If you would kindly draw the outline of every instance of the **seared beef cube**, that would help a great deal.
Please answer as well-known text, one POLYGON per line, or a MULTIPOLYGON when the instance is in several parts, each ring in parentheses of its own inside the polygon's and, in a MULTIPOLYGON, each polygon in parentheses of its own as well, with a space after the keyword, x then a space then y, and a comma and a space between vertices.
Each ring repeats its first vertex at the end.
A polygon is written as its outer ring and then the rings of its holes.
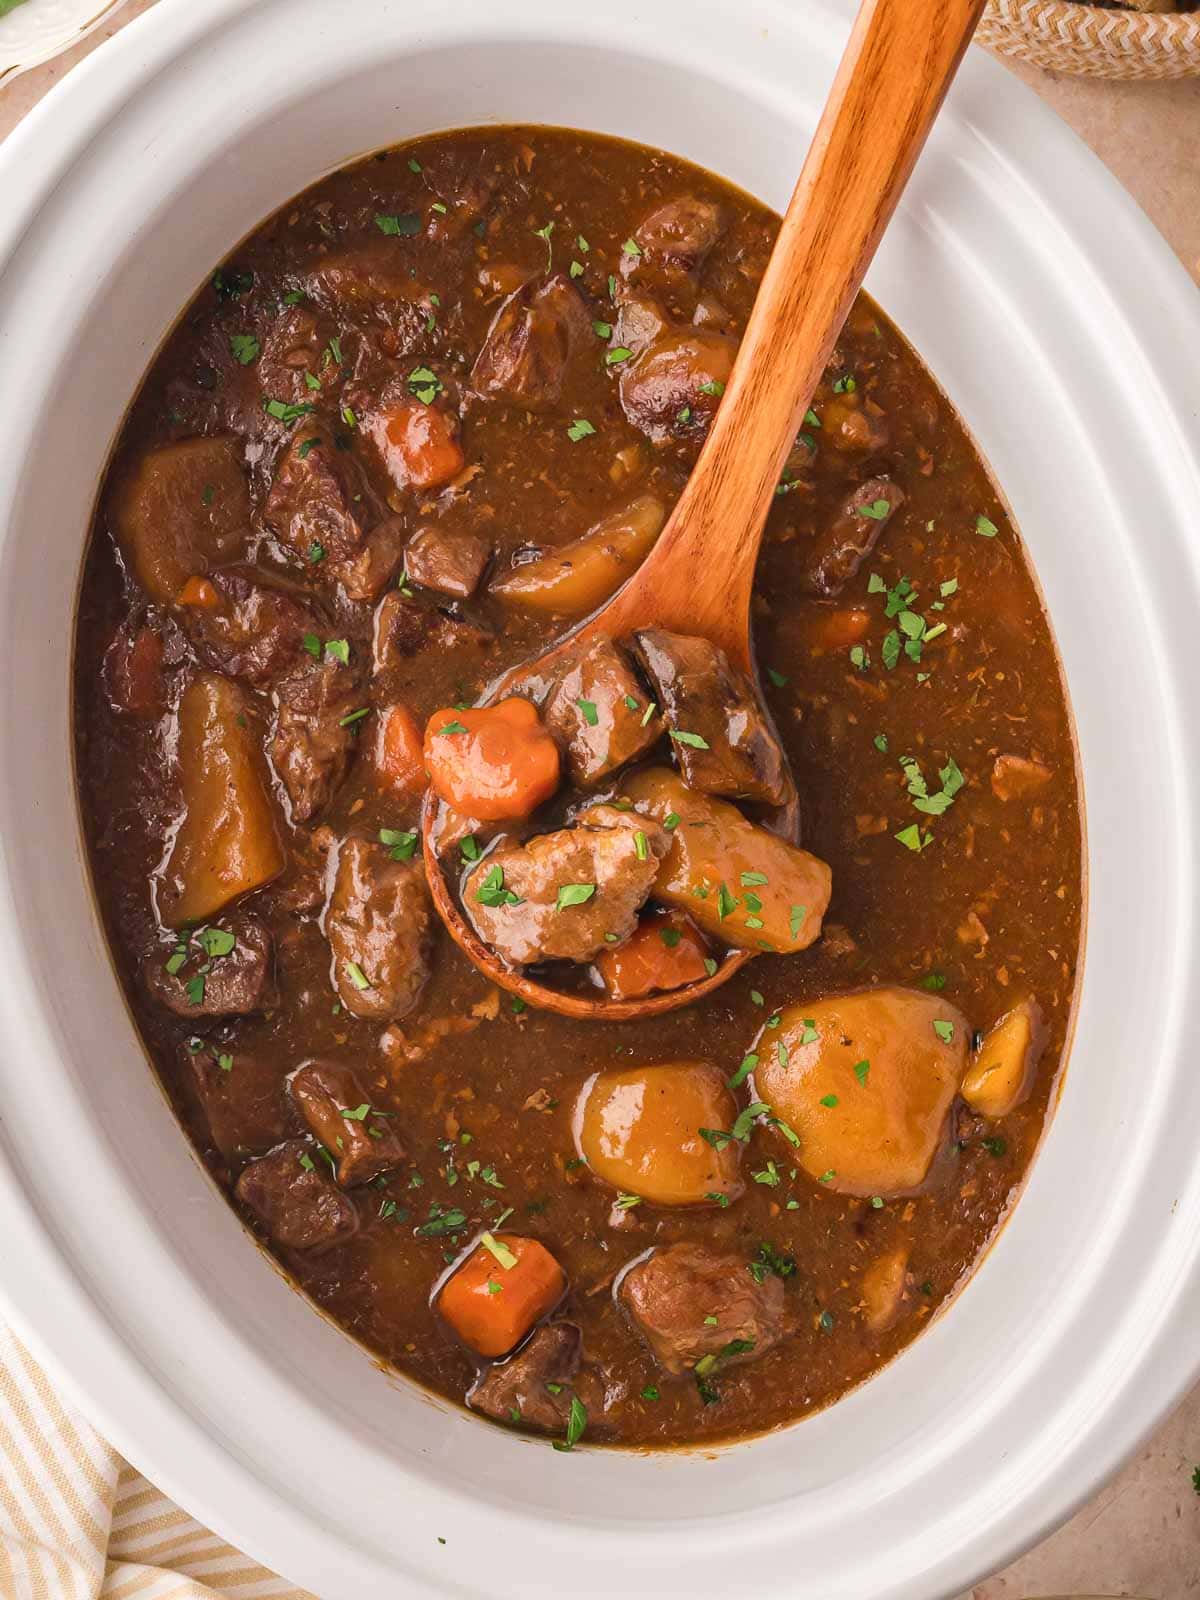
POLYGON ((355 601, 374 601, 396 573, 402 558, 405 534, 403 522, 398 518, 388 518, 376 525, 367 536, 356 554, 332 565, 330 571, 340 582, 348 599, 355 601))
POLYGON ((168 954, 157 953, 144 964, 143 971, 151 995, 178 1015, 191 1018, 249 1014, 271 1008, 276 1001, 270 930, 258 918, 246 914, 229 919, 226 927, 214 923, 193 931, 181 931, 176 947, 168 954))
MULTIPOLYGON (((308 380, 315 379, 324 387, 339 384, 343 375, 341 367, 333 358, 333 349, 321 331, 317 317, 311 309, 298 305, 285 308, 265 337, 256 370, 263 394, 270 399, 293 405, 311 403, 315 393, 308 380)), ((312 425, 305 426, 303 420, 298 425, 306 438, 318 430, 312 425)))
POLYGON ((543 1324, 513 1357, 492 1366, 467 1395, 470 1407, 497 1420, 550 1431, 565 1430, 573 1392, 571 1385, 580 1370, 582 1355, 582 1333, 572 1322, 560 1321, 543 1324))
POLYGON ((238 439, 226 436, 193 438, 151 449, 118 475, 111 503, 111 522, 134 578, 153 599, 163 604, 172 604, 189 578, 241 557, 250 529, 250 499, 238 439))
POLYGON ((375 615, 373 646, 374 672, 380 673, 395 667, 427 648, 444 653, 463 647, 482 650, 490 644, 492 636, 471 624, 449 617, 416 603, 399 591, 392 591, 380 602, 375 615))
POLYGON ((336 574, 340 565, 359 555, 375 510, 358 463, 349 451, 340 451, 305 429, 300 428, 281 460, 262 512, 266 524, 311 567, 336 574))
POLYGON ((614 338, 616 346, 627 348, 637 354, 669 329, 670 322, 658 301, 636 294, 630 294, 620 302, 614 326, 614 338))
POLYGON ((353 1015, 380 1021, 399 1020, 416 1006, 429 975, 432 934, 431 909, 421 861, 396 862, 385 846, 359 837, 348 837, 340 847, 326 930, 333 956, 333 979, 342 1003, 353 1015))
POLYGON ((491 554, 490 547, 481 539, 469 533, 451 531, 432 524, 418 530, 408 544, 405 553, 405 571, 411 583, 457 599, 468 599, 478 586, 491 554))
POLYGON ((593 786, 652 746, 662 734, 662 723, 658 715, 649 715, 650 701, 620 648, 607 638, 596 638, 570 652, 543 707, 544 720, 565 750, 572 782, 585 787, 593 786))
POLYGON ((265 891, 271 910, 289 916, 304 917, 320 911, 324 906, 327 896, 328 857, 337 840, 327 824, 310 830, 297 830, 289 843, 285 870, 281 877, 265 891))
POLYGON ((867 480, 848 495, 834 518, 808 542, 805 551, 801 583, 809 592, 825 597, 833 597, 839 594, 847 581, 856 574, 895 512, 905 501, 905 492, 888 478, 880 477, 867 480))
POLYGON ((327 804, 346 774, 354 739, 353 724, 347 720, 362 707, 353 672, 334 659, 314 663, 280 683, 275 695, 276 717, 270 745, 271 761, 290 798, 292 821, 306 822, 327 804))
POLYGON ((400 1163, 406 1154, 385 1115, 373 1108, 353 1069, 342 1062, 312 1061, 299 1068, 290 1078, 291 1095, 316 1139, 337 1159, 337 1180, 344 1188, 364 1184, 400 1163))
POLYGON ((554 959, 583 962, 633 934, 669 841, 665 830, 644 817, 609 806, 593 806, 582 814, 576 825, 493 850, 467 875, 462 902, 479 936, 513 967, 554 959))
POLYGON ((672 742, 686 784, 694 790, 781 806, 789 797, 791 786, 786 759, 775 735, 760 710, 751 684, 731 665, 722 649, 703 638, 673 634, 661 629, 645 629, 635 635, 635 649, 656 691, 671 731, 672 742))
POLYGON ((117 630, 105 653, 103 668, 103 679, 109 702, 116 711, 139 718, 150 719, 161 715, 165 709, 166 692, 163 673, 165 650, 163 637, 159 630, 148 625, 137 626, 128 619, 117 630))
POLYGON ((233 1044, 214 1043, 193 1038, 183 1048, 183 1057, 189 1066, 215 1147, 227 1161, 259 1156, 300 1131, 300 1122, 286 1095, 283 1075, 271 1055, 242 1050, 233 1044))
POLYGON ((294 594, 275 584, 263 582, 253 571, 229 569, 211 574, 198 603, 181 605, 179 616, 197 655, 213 669, 261 687, 288 670, 303 651, 305 638, 317 636, 322 627, 313 611, 294 594))
POLYGON ((696 435, 711 422, 731 373, 739 341, 726 335, 701 328, 687 327, 669 329, 651 342, 637 357, 620 365, 620 400, 627 419, 656 443, 665 443, 680 434, 696 435))
POLYGON ((663 1368, 674 1377, 697 1371, 700 1376, 760 1357, 780 1341, 786 1328, 782 1279, 770 1273, 752 1274, 745 1256, 718 1252, 704 1245, 685 1242, 656 1251, 626 1272, 617 1285, 617 1297, 663 1368))
POLYGON ((352 1200, 341 1192, 330 1176, 323 1158, 315 1148, 300 1140, 289 1140, 248 1165, 239 1176, 235 1190, 238 1199, 257 1217, 272 1240, 287 1249, 320 1253, 346 1241, 356 1233, 360 1221, 352 1200))
POLYGON ((411 259, 403 248, 398 248, 395 239, 381 234, 360 245, 331 252, 323 257, 308 276, 309 288, 314 297, 340 310, 358 310, 395 309, 396 304, 412 306, 414 310, 427 311, 428 291, 413 277, 411 259))
POLYGON ((678 290, 694 283, 725 226, 724 213, 717 203, 691 195, 684 195, 659 206, 640 223, 632 235, 639 253, 624 251, 620 257, 623 277, 637 279, 639 283, 653 276, 666 288, 678 290))
POLYGON ((579 294, 564 277, 557 275, 545 280, 532 280, 507 298, 497 312, 472 370, 472 382, 478 394, 517 405, 531 411, 551 409, 558 403, 572 349, 590 331, 587 313, 579 294))
POLYGON ((407 597, 400 590, 394 590, 383 596, 375 612, 373 634, 373 669, 376 674, 387 671, 421 651, 429 641, 432 629, 436 623, 436 615, 407 597))

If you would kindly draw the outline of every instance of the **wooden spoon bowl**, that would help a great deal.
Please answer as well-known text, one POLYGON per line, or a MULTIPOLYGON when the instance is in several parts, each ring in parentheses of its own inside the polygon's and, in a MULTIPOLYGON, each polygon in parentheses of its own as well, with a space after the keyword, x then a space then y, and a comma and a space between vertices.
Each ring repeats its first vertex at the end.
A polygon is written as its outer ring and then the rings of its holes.
MULTIPOLYGON (((783 466, 847 315, 985 6, 985 0, 864 0, 761 285, 729 382, 697 463, 660 537, 640 568, 608 602, 535 661, 514 668, 488 687, 483 703, 498 699, 548 669, 568 646, 600 634, 616 639, 650 626, 709 638, 758 686, 750 633, 750 602, 759 545, 783 466)), ((732 951, 705 981, 634 1000, 591 999, 536 982, 510 967, 479 939, 462 914, 436 846, 439 799, 429 790, 422 813, 423 858, 434 904, 456 943, 488 979, 538 1008, 589 1020, 625 1021, 657 1015, 690 1005, 723 985, 752 958, 753 951, 732 951)), ((769 824, 787 837, 798 837, 798 806, 793 798, 769 824)))

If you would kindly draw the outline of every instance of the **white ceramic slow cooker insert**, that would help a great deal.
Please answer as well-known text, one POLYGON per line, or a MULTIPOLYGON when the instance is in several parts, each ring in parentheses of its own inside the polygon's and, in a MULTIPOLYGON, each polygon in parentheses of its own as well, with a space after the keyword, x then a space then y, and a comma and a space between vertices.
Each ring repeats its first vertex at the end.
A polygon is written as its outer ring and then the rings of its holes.
POLYGON ((498 120, 565 124, 633 137, 688 156, 783 208, 850 23, 841 0, 461 0, 436 8, 376 0, 345 7, 318 0, 163 0, 77 69, 0 149, 0 836, 0 1285, 6 1311, 104 1433, 169 1493, 255 1557, 331 1600, 381 1596, 821 1596, 823 1600, 926 1600, 960 1591, 1065 1515, 1130 1451, 1200 1369, 1200 1096, 1194 796, 1200 761, 1194 646, 1200 631, 1200 301, 1163 243, 1095 159, 1001 67, 973 51, 867 283, 963 412, 1009 499, 1046 593, 1077 719, 1088 813, 1091 892, 1087 958, 1075 1045, 1061 1105, 1014 1218, 959 1300, 897 1362, 834 1408, 779 1433, 707 1456, 555 1451, 487 1427, 380 1370, 273 1271, 196 1162, 161 1095, 124 1009, 90 899, 73 788, 69 718, 70 644, 81 549, 99 476, 128 401, 177 312, 228 249, 288 196, 366 150, 440 128, 498 120))

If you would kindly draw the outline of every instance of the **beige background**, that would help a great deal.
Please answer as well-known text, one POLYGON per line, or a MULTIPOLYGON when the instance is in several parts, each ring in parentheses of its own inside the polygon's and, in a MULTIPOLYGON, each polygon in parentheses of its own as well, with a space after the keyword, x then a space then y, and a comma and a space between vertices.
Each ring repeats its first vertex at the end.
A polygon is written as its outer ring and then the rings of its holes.
MULTIPOLYGON (((1053 1595, 1139 1596, 1151 1600, 1200 1600, 1200 1496, 1191 1487, 1192 1466, 1200 1465, 1200 1393, 1199 1389, 1151 1439, 1134 1461, 1068 1524, 1004 1572, 975 1587, 969 1600, 1026 1600, 1053 1595)), ((1007 62, 1070 123, 1136 197, 1200 283, 1200 79, 1167 85, 1106 83, 1055 76, 1007 62)), ((0 138, 82 56, 156 1, 130 0, 117 19, 71 53, 0 88, 0 138)))

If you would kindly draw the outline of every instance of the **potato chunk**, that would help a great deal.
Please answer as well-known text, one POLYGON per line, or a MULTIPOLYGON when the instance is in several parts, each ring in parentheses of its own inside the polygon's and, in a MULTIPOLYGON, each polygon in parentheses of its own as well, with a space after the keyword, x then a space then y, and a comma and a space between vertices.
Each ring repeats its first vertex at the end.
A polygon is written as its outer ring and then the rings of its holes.
POLYGON ((516 568, 491 583, 491 592, 508 604, 562 616, 584 616, 598 607, 631 576, 654 544, 664 524, 666 512, 661 500, 643 495, 600 521, 581 537, 555 549, 547 550, 541 557, 516 568))
POLYGON ((738 1108, 717 1066, 703 1060, 683 1060, 642 1067, 601 1071, 586 1082, 575 1107, 575 1134, 578 1151, 595 1177, 621 1192, 660 1206, 690 1206, 721 1203, 718 1196, 736 1199, 744 1190, 739 1174, 739 1142, 726 1140, 719 1150, 701 1136, 700 1129, 730 1130, 738 1108))
POLYGON ((656 768, 633 774, 621 788, 639 810, 670 826, 672 845, 661 865, 653 890, 654 899, 685 909, 705 933, 729 946, 794 954, 817 940, 831 893, 832 875, 825 862, 747 819, 735 806, 689 789, 671 769, 656 768))
POLYGON ((238 442, 230 437, 198 437, 151 449, 120 479, 111 507, 112 525, 137 580, 152 599, 165 604, 173 603, 189 578, 241 557, 251 521, 248 485, 238 458, 238 442))
POLYGON ((755 1094, 801 1138, 796 1158, 811 1177, 838 1192, 875 1196, 901 1193, 918 1188, 928 1173, 965 1065, 969 1026, 956 1008, 936 996, 897 987, 878 987, 791 1006, 784 1011, 778 1028, 762 1030, 754 1048, 760 1059, 754 1074, 755 1094))
POLYGON ((1027 1095, 1039 1060, 1046 1043, 1046 1030, 1040 1006, 1035 999, 1026 998, 993 1025, 976 1052, 961 1085, 962 1097, 973 1110, 988 1118, 1001 1118, 1013 1110, 1027 1095))
POLYGON ((908 1267, 909 1253, 907 1247, 899 1246, 873 1260, 864 1271, 861 1282, 861 1295, 863 1315, 867 1328, 874 1332, 881 1332, 892 1326, 899 1316, 908 1292, 908 1267))
POLYGON ((270 797, 265 759, 253 725, 248 697, 233 681, 215 674, 200 674, 185 689, 177 714, 180 774, 185 810, 166 869, 161 900, 164 917, 173 926, 210 919, 231 901, 268 882, 284 869, 285 857, 280 840, 275 806, 270 797))

